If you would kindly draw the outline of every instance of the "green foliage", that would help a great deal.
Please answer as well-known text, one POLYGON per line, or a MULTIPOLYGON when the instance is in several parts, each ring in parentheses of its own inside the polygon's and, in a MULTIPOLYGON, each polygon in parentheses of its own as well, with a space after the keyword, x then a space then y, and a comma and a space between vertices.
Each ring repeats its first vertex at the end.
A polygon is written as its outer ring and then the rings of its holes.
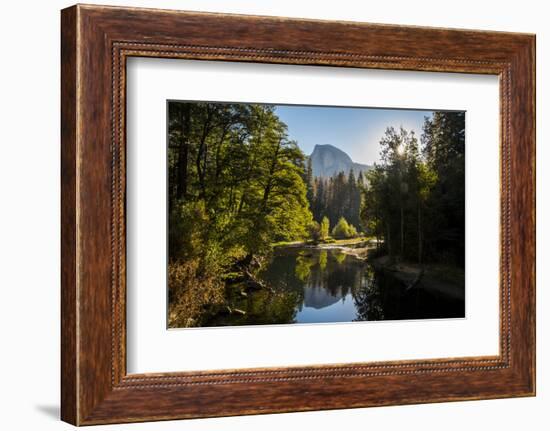
POLYGON ((311 258, 311 256, 306 255, 302 253, 302 254, 297 257, 296 261, 295 274, 297 278, 303 282, 307 281, 311 273, 312 267, 316 264, 315 260, 311 258))
POLYGON ((320 238, 321 240, 325 240, 328 238, 330 230, 330 222, 328 218, 329 217, 324 216, 322 219, 320 226, 320 238))
MULTIPOLYGON (((301 293, 296 291, 283 291, 271 292, 267 290, 260 290, 240 301, 236 301, 235 308, 246 310, 246 314, 241 316, 232 315, 230 322, 231 325, 248 325, 253 324, 257 325, 266 324, 283 324, 295 322, 296 314, 296 304, 302 301, 301 293)), ((215 326, 216 320, 209 323, 209 326, 215 326)), ((222 319, 222 325, 228 325, 222 319)))
POLYGON ((357 178, 351 169, 347 177, 343 171, 329 178, 319 177, 312 179, 311 187, 312 191, 308 194, 310 207, 315 220, 321 220, 326 217, 329 221, 329 225, 335 225, 340 218, 343 217, 356 226, 361 226, 362 222, 360 215, 361 203, 361 191, 364 181, 362 171, 357 178))
POLYGON ((356 228, 348 223, 344 217, 341 217, 336 225, 332 231, 332 236, 337 239, 352 238, 357 236, 357 232, 356 228))
POLYGON ((324 271, 326 269, 328 261, 328 255, 327 250, 321 250, 319 254, 319 258, 318 263, 321 270, 322 271, 324 271))
MULTIPOLYGON (((311 217, 307 201, 307 189, 304 180, 304 155, 295 142, 287 138, 286 125, 279 120, 272 107, 256 105, 202 103, 173 103, 169 107, 169 170, 170 230, 177 223, 192 224, 196 221, 208 226, 209 236, 202 239, 208 243, 218 241, 224 249, 238 247, 250 254, 263 253, 273 241, 288 241, 305 238, 311 217), (198 219, 178 214, 178 206, 191 204, 203 207, 204 216, 198 219)), ((171 257, 189 248, 190 244, 177 245, 169 249, 171 257)), ((186 226, 184 235, 193 227, 186 226)))
POLYGON ((428 255, 442 255, 445 261, 454 261, 464 266, 465 248, 465 116, 464 112, 449 113, 445 112, 436 112, 431 120, 425 121, 422 139, 424 146, 424 154, 427 166, 435 173, 436 180, 431 193, 426 199, 426 206, 427 210, 425 218, 431 222, 425 224, 426 232, 425 248, 428 255))
POLYGON ((346 259, 347 255, 345 253, 341 252, 338 252, 334 254, 335 261, 340 265, 344 263, 346 259))
MULTIPOLYGON (((169 260, 175 266, 192 259, 196 266, 196 274, 205 274, 219 280, 235 264, 252 261, 251 256, 261 259, 269 254, 274 242, 302 240, 307 237, 313 220, 308 203, 306 179, 312 168, 305 169, 305 157, 296 142, 288 139, 286 125, 277 117, 274 107, 248 104, 196 103, 170 102, 169 107, 169 145, 168 149, 169 183, 168 189, 169 209, 169 260)), ((192 270, 185 270, 185 277, 191 287, 192 270)), ((173 282, 181 284, 172 277, 173 282)))
POLYGON ((367 173, 361 209, 361 217, 368 234, 375 235, 379 240, 383 239, 386 252, 397 258, 415 260, 420 263, 427 259, 432 261, 445 260, 464 265, 464 112, 435 112, 432 118, 425 119, 422 137, 422 150, 419 146, 416 136, 402 128, 398 131, 389 127, 380 143, 381 163, 367 173))

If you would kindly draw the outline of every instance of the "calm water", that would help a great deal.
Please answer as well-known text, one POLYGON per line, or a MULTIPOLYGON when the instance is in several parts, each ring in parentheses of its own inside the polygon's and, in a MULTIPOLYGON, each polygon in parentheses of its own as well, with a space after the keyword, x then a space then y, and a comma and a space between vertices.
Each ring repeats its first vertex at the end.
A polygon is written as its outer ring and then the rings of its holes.
POLYGON ((422 282, 408 291, 403 283, 381 271, 377 271, 367 262, 352 255, 347 255, 336 249, 278 248, 271 261, 260 275, 261 279, 270 287, 272 291, 262 290, 248 292, 244 295, 236 291, 230 301, 230 306, 246 313, 217 316, 205 326, 338 322, 464 317, 464 300, 449 297, 431 289, 425 289, 422 282))

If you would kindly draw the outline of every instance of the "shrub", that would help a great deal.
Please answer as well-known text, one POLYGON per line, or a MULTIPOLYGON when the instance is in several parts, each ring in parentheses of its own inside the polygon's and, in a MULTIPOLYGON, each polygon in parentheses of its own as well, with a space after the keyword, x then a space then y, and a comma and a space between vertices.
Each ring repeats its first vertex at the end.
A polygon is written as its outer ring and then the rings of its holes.
POLYGON ((212 306, 223 304, 224 300, 224 286, 214 268, 206 268, 202 271, 199 259, 192 259, 190 260, 169 262, 168 269, 169 303, 170 302, 168 321, 168 327, 187 327, 200 326, 200 319, 205 306, 212 306))
POLYGON ((351 238, 357 236, 357 232, 356 228, 352 225, 348 224, 348 223, 344 217, 341 217, 336 225, 332 231, 332 237, 339 239, 351 238))

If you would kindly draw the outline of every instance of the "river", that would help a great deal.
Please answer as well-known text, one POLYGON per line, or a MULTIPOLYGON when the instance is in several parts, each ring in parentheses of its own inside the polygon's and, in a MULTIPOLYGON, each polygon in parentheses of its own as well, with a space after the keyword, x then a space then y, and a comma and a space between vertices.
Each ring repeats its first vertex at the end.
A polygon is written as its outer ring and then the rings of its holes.
POLYGON ((244 292, 235 289, 229 299, 229 305, 233 312, 215 316, 204 326, 212 326, 344 322, 415 319, 464 317, 464 299, 450 296, 436 290, 425 288, 421 282, 411 290, 404 283, 386 271, 377 270, 365 259, 355 255, 345 248, 277 247, 270 262, 258 276, 270 288, 244 292))

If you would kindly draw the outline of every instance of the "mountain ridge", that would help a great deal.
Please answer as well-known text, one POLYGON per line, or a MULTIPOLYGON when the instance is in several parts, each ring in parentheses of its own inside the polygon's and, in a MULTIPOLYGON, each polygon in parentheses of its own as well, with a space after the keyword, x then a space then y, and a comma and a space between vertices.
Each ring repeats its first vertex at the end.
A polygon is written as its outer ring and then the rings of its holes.
POLYGON ((342 150, 330 144, 325 144, 321 145, 315 145, 313 151, 309 157, 312 167, 312 172, 314 177, 330 177, 342 172, 347 176, 352 169, 357 176, 361 171, 363 174, 372 169, 371 165, 362 164, 353 161, 349 155, 342 150))

